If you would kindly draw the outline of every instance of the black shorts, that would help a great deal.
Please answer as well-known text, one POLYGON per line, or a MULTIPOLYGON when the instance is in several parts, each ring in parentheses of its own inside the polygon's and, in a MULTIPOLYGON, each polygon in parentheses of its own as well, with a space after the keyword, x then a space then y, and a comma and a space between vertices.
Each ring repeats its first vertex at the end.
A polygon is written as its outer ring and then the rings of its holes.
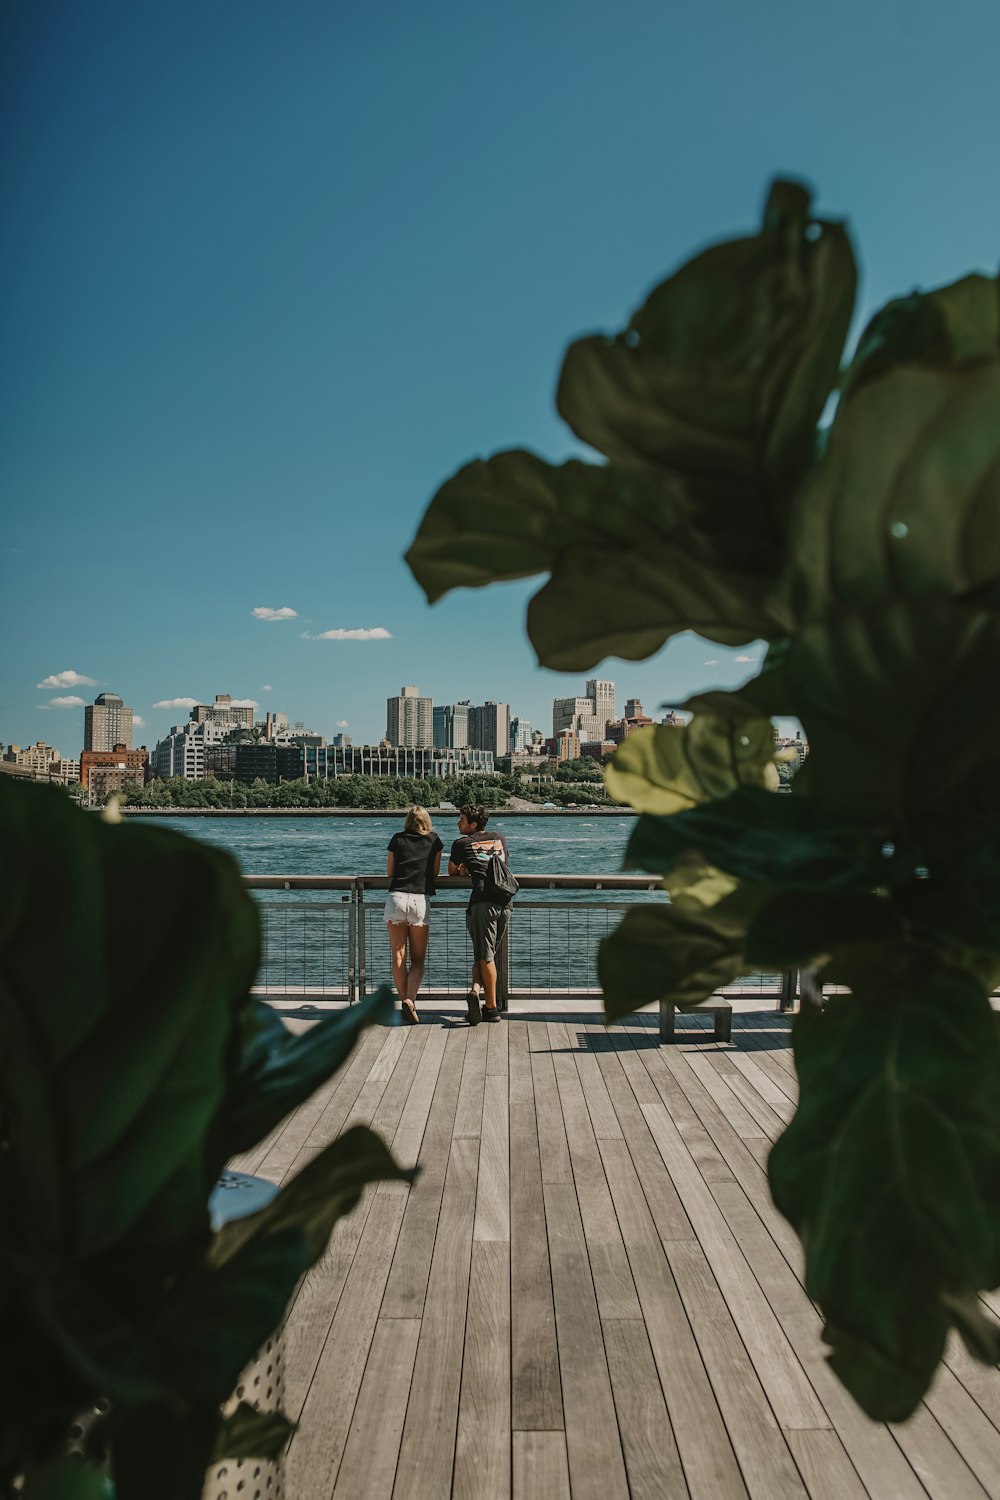
POLYGON ((484 902, 468 905, 466 917, 467 927, 472 944, 475 961, 495 962, 497 948, 505 933, 511 909, 509 905, 500 907, 484 902))

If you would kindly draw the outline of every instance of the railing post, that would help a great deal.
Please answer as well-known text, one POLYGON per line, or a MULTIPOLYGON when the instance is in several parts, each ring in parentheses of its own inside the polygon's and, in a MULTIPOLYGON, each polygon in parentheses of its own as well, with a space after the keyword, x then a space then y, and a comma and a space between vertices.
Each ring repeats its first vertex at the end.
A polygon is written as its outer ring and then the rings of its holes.
POLYGON ((498 945, 496 957, 497 977, 497 1007, 500 1012, 507 1012, 510 989, 510 930, 513 917, 512 910, 506 924, 503 935, 498 945))
POLYGON ((364 899, 364 881, 359 877, 356 883, 357 907, 357 938, 358 988, 359 998, 364 998, 367 993, 366 954, 366 933, 364 899))
POLYGON ((798 972, 795 968, 782 971, 781 980, 781 987, 778 1006, 778 1010, 783 1013, 788 1013, 794 1010, 798 984, 798 972))
POLYGON ((357 997, 357 880, 352 883, 350 891, 350 899, 348 923, 348 1004, 353 1005, 357 997))

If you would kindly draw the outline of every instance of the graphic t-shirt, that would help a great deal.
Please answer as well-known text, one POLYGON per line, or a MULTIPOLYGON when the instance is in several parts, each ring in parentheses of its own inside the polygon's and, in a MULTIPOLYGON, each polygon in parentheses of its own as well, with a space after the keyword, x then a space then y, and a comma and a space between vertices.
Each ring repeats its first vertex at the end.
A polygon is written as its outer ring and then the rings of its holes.
POLYGON ((454 841, 449 856, 452 863, 465 866, 472 880, 472 889, 469 905, 485 902, 487 898, 483 889, 489 860, 494 853, 499 854, 509 865, 509 853, 506 838, 500 834, 492 834, 485 830, 471 835, 463 835, 454 841))
POLYGON ((389 886, 389 890, 428 895, 436 894, 432 867, 435 855, 444 848, 439 835, 432 831, 426 834, 410 833, 404 830, 394 834, 387 847, 394 857, 394 873, 389 886))

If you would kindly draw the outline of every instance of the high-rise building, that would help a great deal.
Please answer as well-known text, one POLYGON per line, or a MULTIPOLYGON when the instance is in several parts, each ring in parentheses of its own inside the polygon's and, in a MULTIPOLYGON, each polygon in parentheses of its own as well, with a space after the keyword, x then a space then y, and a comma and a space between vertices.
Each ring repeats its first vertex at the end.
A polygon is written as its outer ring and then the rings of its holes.
POLYGON ((110 752, 120 743, 128 750, 132 749, 133 712, 118 695, 111 693, 100 693, 93 704, 85 707, 84 750, 110 752))
POLYGON ((616 717, 615 701, 616 697, 615 683, 611 681, 592 679, 586 682, 586 693, 592 704, 592 711, 597 721, 598 733, 596 738, 605 739, 608 722, 614 721, 616 717))
POLYGON ((439 749, 461 749, 469 747, 469 717, 470 703, 468 699, 453 705, 435 706, 433 710, 433 747, 439 749))
POLYGON ((531 723, 522 716, 513 716, 510 722, 510 751, 515 754, 527 751, 531 747, 533 730, 531 723))
POLYGON ((552 732, 553 738, 557 738, 563 729, 576 729, 578 720, 581 716, 593 717, 593 705, 588 697, 564 697, 553 700, 553 711, 552 732))
POLYGON ((433 706, 431 698, 420 696, 417 688, 413 686, 403 686, 399 696, 387 698, 387 740, 394 746, 425 748, 433 748, 433 706))
POLYGON ((508 704, 488 700, 480 706, 470 706, 468 712, 468 748, 490 752, 495 757, 508 754, 510 738, 510 712, 508 704))
POLYGON ((154 775, 160 778, 183 777, 190 780, 204 779, 206 772, 206 746, 223 744, 231 730, 226 724, 212 721, 196 722, 190 720, 183 725, 175 726, 155 747, 151 758, 154 775))
MULTIPOLYGON (((254 709, 252 705, 235 704, 230 694, 216 694, 213 705, 200 704, 192 708, 190 715, 192 721, 198 723, 206 722, 225 724, 231 727, 252 728, 254 720, 254 709)), ((287 715, 284 722, 287 728, 287 715)))
POLYGON ((637 698, 633 697, 626 700, 623 715, 624 719, 646 718, 641 701, 637 698))

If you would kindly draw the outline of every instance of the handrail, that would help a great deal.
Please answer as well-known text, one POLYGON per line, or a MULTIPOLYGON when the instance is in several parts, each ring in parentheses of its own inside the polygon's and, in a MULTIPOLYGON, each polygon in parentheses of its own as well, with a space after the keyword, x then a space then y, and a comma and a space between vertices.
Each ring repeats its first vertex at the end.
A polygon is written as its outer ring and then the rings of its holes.
MULTIPOLYGON (((654 890, 661 888, 661 881, 656 876, 613 873, 608 875, 519 874, 515 873, 521 890, 544 889, 588 890, 654 890)), ((389 885, 389 876, 370 874, 346 876, 309 876, 292 874, 243 876, 244 883, 249 889, 266 890, 316 889, 321 890, 386 890, 389 885)), ((436 882, 438 889, 469 889, 471 883, 468 877, 440 876, 436 882)))

